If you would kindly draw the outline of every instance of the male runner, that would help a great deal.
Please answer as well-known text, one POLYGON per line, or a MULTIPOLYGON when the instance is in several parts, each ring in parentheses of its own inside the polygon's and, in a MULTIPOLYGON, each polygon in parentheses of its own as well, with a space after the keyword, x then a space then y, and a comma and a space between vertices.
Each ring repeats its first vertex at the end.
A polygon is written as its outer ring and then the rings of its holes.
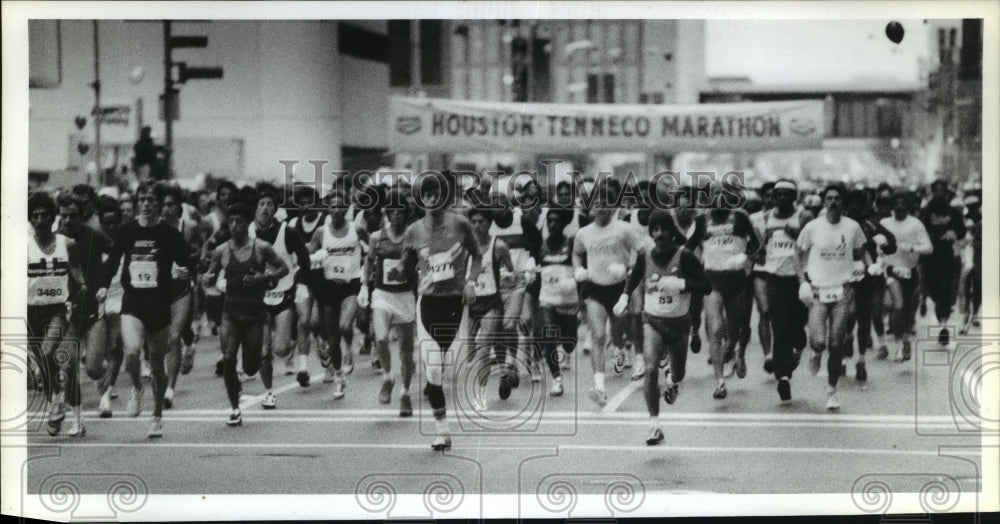
POLYGON ((104 267, 103 287, 97 292, 97 299, 104 301, 108 288, 123 263, 121 282, 124 292, 120 317, 125 359, 125 368, 132 381, 133 387, 127 410, 129 416, 136 417, 141 413, 142 380, 140 376, 140 351, 145 343, 149 346, 154 394, 154 410, 148 437, 153 438, 161 437, 163 432, 161 417, 168 382, 164 367, 171 315, 172 276, 171 271, 173 263, 185 268, 189 267, 189 253, 181 235, 177 230, 161 221, 161 209, 166 192, 164 183, 144 183, 137 190, 138 212, 136 220, 123 225, 118 229, 113 248, 104 267))
POLYGON ((224 358, 224 381, 232 410, 227 421, 228 426, 242 426, 242 415, 239 405, 241 385, 237 373, 237 354, 242 346, 242 368, 247 375, 253 375, 260 370, 267 397, 273 397, 272 386, 271 366, 261 364, 271 358, 270 353, 265 353, 264 332, 267 316, 264 298, 267 290, 274 288, 283 277, 290 273, 290 268, 268 243, 250 237, 248 229, 254 213, 251 208, 239 202, 228 207, 228 228, 231 239, 213 250, 210 265, 205 277, 205 285, 212 286, 222 270, 226 281, 220 337, 224 358))

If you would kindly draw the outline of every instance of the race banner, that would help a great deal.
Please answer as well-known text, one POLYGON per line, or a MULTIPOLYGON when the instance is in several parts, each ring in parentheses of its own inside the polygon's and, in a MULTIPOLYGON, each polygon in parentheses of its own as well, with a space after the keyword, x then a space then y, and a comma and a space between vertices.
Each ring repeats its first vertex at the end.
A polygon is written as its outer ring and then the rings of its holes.
POLYGON ((822 101, 795 101, 719 104, 675 105, 575 104, 514 103, 420 98, 391 97, 389 132, 392 151, 400 153, 438 153, 480 151, 519 151, 540 153, 638 151, 663 152, 798 150, 821 148, 824 130, 822 101))

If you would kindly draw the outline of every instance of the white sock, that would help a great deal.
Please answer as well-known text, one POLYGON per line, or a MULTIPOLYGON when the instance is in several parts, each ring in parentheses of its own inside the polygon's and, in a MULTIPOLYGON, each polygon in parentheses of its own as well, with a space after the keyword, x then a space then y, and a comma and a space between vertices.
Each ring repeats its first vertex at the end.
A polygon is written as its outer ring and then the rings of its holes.
POLYGON ((856 361, 860 363, 864 363, 865 361, 865 354, 859 352, 857 355, 856 361))
POLYGON ((879 345, 879 347, 887 345, 886 344, 884 335, 877 335, 876 338, 879 345))
POLYGON ((605 373, 601 372, 595 372, 594 377, 595 389, 603 391, 605 390, 605 373))
POLYGON ((650 423, 652 428, 655 429, 659 428, 659 424, 658 417, 657 415, 651 415, 650 418, 650 423))
POLYGON ((302 371, 306 370, 307 366, 308 359, 308 355, 304 355, 300 354, 299 356, 298 354, 298 367, 300 371, 302 371))
POLYGON ((435 427, 439 435, 450 435, 450 430, 447 417, 439 419, 435 419, 435 427))
POLYGON ((837 392, 837 387, 835 386, 828 386, 828 395, 835 395, 837 392))
POLYGON ((384 371, 382 373, 382 377, 384 382, 389 382, 393 380, 393 378, 390 372, 384 371))

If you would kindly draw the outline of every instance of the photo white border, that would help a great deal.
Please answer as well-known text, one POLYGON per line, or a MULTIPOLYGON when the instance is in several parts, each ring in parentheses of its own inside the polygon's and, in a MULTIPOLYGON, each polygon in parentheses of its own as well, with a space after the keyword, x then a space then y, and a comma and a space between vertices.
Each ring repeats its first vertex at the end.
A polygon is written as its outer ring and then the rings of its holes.
MULTIPOLYGON (((838 19, 930 19, 983 18, 983 160, 984 230, 995 240, 1000 229, 997 196, 1000 196, 1000 97, 1000 29, 1000 3, 990 1, 966 2, 582 2, 426 2, 422 3, 314 2, 3 2, 2 7, 3 110, 2 115, 2 238, 8 239, 0 265, 1 317, 23 317, 25 300, 25 263, 16 238, 27 238, 26 206, 28 158, 27 18, 91 19, 96 18, 119 19, 358 19, 479 18, 490 19, 575 18, 838 19)), ((151 496, 140 512, 119 514, 121 520, 175 520, 311 518, 382 518, 362 511, 352 496, 282 496, 280 505, 273 498, 247 495, 219 496, 183 495, 151 496)), ((787 514, 864 514, 852 503, 849 495, 667 495, 662 501, 649 495, 643 508, 627 516, 760 515, 787 514)), ((62 514, 48 514, 32 495, 30 507, 20 508, 24 488, 10 479, 19 479, 25 456, 25 437, 4 437, 2 452, 2 513, 12 515, 65 518, 62 514)), ((998 444, 995 436, 982 438, 982 491, 977 498, 979 511, 998 511, 998 444)), ((997 265, 983 271, 983 333, 1000 333, 997 265)), ((484 495, 483 517, 516 517, 517 495, 484 495)), ((3 380, 0 411, 5 419, 25 398, 25 382, 3 380)), ((420 515, 425 512, 419 496, 401 498, 396 513, 420 515)), ((916 498, 897 494, 892 511, 922 513, 916 498)), ((1000 399, 995 372, 985 385, 981 399, 1000 399)), ((995 263, 1000 257, 996 242, 983 242, 984 259, 995 263)), ((106 504, 104 496, 85 496, 83 504, 106 504)), ((996 421, 999 407, 994 403, 984 416, 996 421)), ((478 517, 463 510, 445 517, 478 517)), ((955 511, 975 510, 966 499, 955 511)), ((598 496, 584 496, 584 504, 598 503, 598 496)), ((543 512, 524 517, 548 515, 543 512)))

